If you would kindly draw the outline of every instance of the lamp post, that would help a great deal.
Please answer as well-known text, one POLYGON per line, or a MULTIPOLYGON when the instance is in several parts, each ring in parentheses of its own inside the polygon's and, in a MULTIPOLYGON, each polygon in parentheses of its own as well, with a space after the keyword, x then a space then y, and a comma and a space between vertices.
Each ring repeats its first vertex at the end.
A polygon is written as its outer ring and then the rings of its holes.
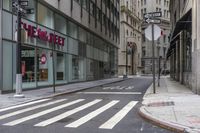
POLYGON ((125 75, 123 75, 123 78, 128 78, 128 40, 127 42, 128 38, 134 38, 132 37, 126 37, 125 40, 126 40, 125 45, 126 43, 126 62, 125 75))

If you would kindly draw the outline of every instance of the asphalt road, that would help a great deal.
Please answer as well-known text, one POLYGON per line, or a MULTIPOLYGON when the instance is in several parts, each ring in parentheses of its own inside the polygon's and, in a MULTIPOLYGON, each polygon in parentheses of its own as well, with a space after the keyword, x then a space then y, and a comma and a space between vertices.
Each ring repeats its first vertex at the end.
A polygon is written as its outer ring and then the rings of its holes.
POLYGON ((6 109, 0 109, 0 133, 169 133, 170 131, 160 128, 149 123, 142 119, 138 114, 138 109, 141 105, 142 98, 147 89, 150 85, 152 83, 152 79, 147 77, 141 77, 139 78, 133 78, 128 80, 107 85, 93 88, 83 91, 54 98, 55 99, 45 99, 21 105, 6 109))

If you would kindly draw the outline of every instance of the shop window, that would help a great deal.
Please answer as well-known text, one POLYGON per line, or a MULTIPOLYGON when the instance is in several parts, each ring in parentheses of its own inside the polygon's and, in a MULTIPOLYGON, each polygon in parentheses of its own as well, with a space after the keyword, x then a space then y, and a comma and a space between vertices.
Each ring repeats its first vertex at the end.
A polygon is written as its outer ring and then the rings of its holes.
POLYGON ((36 52, 37 52, 37 77, 38 85, 41 86, 51 85, 53 82, 53 54, 51 50, 42 49, 38 48, 36 52))
POLYGON ((82 81, 86 80, 86 62, 85 58, 82 58, 77 56, 69 55, 69 65, 70 63, 69 70, 69 77, 71 82, 82 81))
POLYGON ((38 20, 37 18, 38 22, 39 23, 45 26, 53 29, 54 27, 54 21, 53 12, 51 10, 39 3, 38 4, 38 11, 37 9, 38 13, 37 12, 38 20))
POLYGON ((94 65, 93 60, 87 59, 87 65, 86 70, 87 68, 86 72, 87 70, 87 80, 93 80, 94 78, 94 65))
POLYGON ((0 65, 3 65, 3 89, 4 91, 8 90, 12 90, 13 86, 12 85, 12 80, 13 82, 12 78, 13 74, 12 76, 12 65, 13 67, 12 58, 12 43, 7 41, 3 41, 3 64, 0 65))
POLYGON ((59 82, 62 83, 66 83, 66 60, 65 62, 66 57, 65 54, 61 53, 57 53, 56 56, 55 60, 56 64, 55 71, 56 69, 56 79, 59 84, 59 82))
POLYGON ((36 74, 35 69, 36 71, 35 64, 35 49, 31 47, 28 47, 22 46, 21 53, 21 64, 22 74, 23 88, 31 88, 36 87, 36 74))

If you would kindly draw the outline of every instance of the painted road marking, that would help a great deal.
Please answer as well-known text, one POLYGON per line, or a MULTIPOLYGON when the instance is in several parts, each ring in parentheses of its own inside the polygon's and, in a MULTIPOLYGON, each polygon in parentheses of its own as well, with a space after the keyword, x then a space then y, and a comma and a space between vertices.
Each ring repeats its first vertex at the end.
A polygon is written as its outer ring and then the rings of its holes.
POLYGON ((112 86, 108 87, 104 87, 103 90, 129 90, 134 89, 134 86, 112 86))
POLYGON ((92 119, 98 115, 105 111, 119 102, 118 100, 114 100, 112 101, 100 108, 94 111, 83 117, 72 123, 65 126, 65 127, 76 128, 92 119))
POLYGON ((59 100, 58 100, 47 103, 35 106, 20 110, 13 112, 3 115, 0 116, 0 120, 13 116, 24 113, 25 112, 26 112, 40 108, 48 106, 54 104, 67 100, 65 99, 61 99, 59 100))
POLYGON ((130 102, 116 114, 106 122, 99 127, 99 128, 104 129, 111 129, 121 121, 128 113, 138 102, 139 101, 132 101, 130 102))
POLYGON ((43 127, 49 125, 65 118, 76 113, 85 109, 91 106, 96 104, 101 101, 102 101, 101 99, 97 99, 91 102, 81 106, 77 108, 71 110, 59 115, 52 118, 39 123, 33 126, 35 126, 43 127))
POLYGON ((0 112, 1 112, 13 109, 22 107, 35 104, 38 103, 50 100, 52 99, 41 99, 43 100, 39 100, 26 103, 22 104, 9 107, 1 109, 0 108, 0 112))
POLYGON ((79 92, 76 94, 108 94, 121 95, 140 95, 143 93, 139 92, 79 92))
POLYGON ((65 104, 63 104, 59 106, 57 106, 53 108, 46 110, 40 112, 26 117, 15 120, 8 123, 2 125, 10 126, 13 126, 29 120, 39 117, 45 115, 54 111, 57 111, 58 110, 69 106, 80 102, 85 100, 83 99, 79 99, 65 104))

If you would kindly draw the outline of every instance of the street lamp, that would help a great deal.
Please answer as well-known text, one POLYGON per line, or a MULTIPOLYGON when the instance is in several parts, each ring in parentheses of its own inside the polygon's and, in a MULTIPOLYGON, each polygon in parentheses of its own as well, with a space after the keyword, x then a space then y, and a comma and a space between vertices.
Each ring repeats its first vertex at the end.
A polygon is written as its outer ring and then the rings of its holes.
POLYGON ((123 78, 128 78, 128 44, 130 47, 130 45, 127 40, 129 39, 127 38, 135 38, 133 37, 125 37, 126 43, 125 41, 126 49, 126 70, 125 68, 126 72, 125 70, 125 75, 123 75, 123 78))

